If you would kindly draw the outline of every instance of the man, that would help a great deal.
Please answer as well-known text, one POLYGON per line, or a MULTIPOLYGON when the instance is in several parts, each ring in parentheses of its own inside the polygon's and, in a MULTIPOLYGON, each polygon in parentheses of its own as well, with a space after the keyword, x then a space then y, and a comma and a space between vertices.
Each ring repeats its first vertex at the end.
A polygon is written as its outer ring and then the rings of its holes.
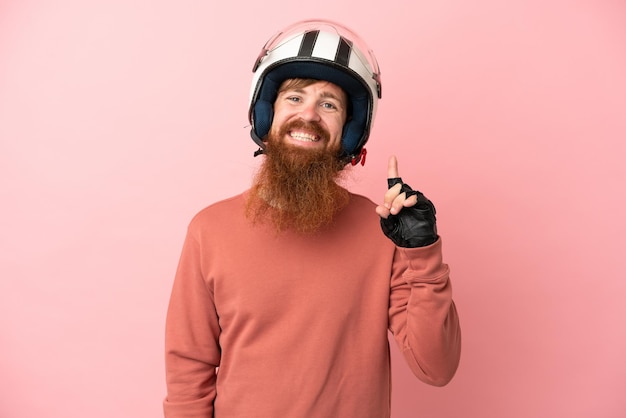
POLYGON ((414 374, 426 383, 443 386, 454 376, 460 356, 460 328, 452 299, 447 265, 442 262, 441 241, 436 231, 434 205, 400 180, 395 157, 389 158, 389 188, 379 207, 364 197, 349 193, 337 183, 345 164, 361 162, 380 93, 380 76, 375 60, 358 36, 336 23, 309 20, 291 26, 267 43, 254 68, 250 113, 253 137, 265 159, 249 191, 205 208, 191 221, 173 287, 167 319, 166 335, 167 397, 164 402, 165 417, 382 418, 390 415, 390 372, 387 333, 390 329, 414 374))

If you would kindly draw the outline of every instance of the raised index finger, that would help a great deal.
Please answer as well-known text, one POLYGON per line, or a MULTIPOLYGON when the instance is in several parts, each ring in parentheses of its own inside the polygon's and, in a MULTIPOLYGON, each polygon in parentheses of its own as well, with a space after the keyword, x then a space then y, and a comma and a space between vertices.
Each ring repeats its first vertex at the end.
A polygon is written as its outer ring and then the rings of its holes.
POLYGON ((390 179, 392 178, 396 178, 400 177, 398 171, 398 165, 396 156, 393 155, 389 157, 388 164, 388 178, 390 179))

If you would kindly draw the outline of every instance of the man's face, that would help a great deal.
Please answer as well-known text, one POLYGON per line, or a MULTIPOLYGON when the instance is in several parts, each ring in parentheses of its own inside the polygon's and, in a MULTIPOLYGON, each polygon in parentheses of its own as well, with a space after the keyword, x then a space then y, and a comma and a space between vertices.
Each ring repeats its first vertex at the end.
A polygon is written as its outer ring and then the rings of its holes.
POLYGON ((326 81, 319 81, 303 86, 288 80, 280 88, 274 106, 274 114, 270 136, 276 138, 282 143, 301 148, 319 150, 324 149, 339 150, 342 132, 347 115, 347 97, 343 90, 336 85, 326 81))
POLYGON ((292 79, 284 82, 279 90, 274 106, 274 116, 265 151, 266 157, 255 178, 247 204, 247 215, 255 222, 269 219, 278 231, 289 229, 303 233, 310 233, 332 223, 335 216, 349 201, 349 192, 335 183, 346 162, 338 158, 341 148, 341 136, 346 117, 347 97, 341 88, 329 82, 312 80, 292 79))

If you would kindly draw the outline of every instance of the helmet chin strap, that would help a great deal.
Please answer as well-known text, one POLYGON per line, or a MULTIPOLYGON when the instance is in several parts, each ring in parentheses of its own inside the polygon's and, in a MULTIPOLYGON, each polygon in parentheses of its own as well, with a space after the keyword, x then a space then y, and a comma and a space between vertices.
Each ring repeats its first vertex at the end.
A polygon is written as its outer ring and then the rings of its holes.
POLYGON ((254 142, 258 145, 259 145, 259 149, 254 152, 253 156, 256 157, 260 155, 265 153, 265 145, 264 141, 260 138, 259 137, 254 130, 254 128, 252 128, 250 132, 250 134, 254 142))

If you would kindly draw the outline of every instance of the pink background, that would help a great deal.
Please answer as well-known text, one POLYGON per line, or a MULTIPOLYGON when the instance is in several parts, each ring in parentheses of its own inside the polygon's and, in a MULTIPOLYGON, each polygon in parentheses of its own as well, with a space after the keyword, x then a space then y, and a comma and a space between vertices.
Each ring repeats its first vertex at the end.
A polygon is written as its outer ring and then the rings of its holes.
POLYGON ((202 207, 247 188, 256 165, 246 117, 252 63, 264 41, 277 29, 300 18, 323 17, 341 21, 363 35, 377 55, 383 74, 383 95, 366 165, 352 170, 351 188, 378 201, 384 190, 387 155, 398 154, 401 174, 435 201, 465 338, 462 362, 456 378, 445 388, 431 388, 414 379, 392 346, 394 371, 393 417, 526 417, 626 417, 626 265, 625 248, 626 3, 622 0, 607 1, 449 0, 425 2, 320 0, 308 6, 276 0, 237 2, 138 0, 4 0, 0 5, 0 418, 158 417, 164 393, 163 323, 171 284, 188 220, 202 207))

